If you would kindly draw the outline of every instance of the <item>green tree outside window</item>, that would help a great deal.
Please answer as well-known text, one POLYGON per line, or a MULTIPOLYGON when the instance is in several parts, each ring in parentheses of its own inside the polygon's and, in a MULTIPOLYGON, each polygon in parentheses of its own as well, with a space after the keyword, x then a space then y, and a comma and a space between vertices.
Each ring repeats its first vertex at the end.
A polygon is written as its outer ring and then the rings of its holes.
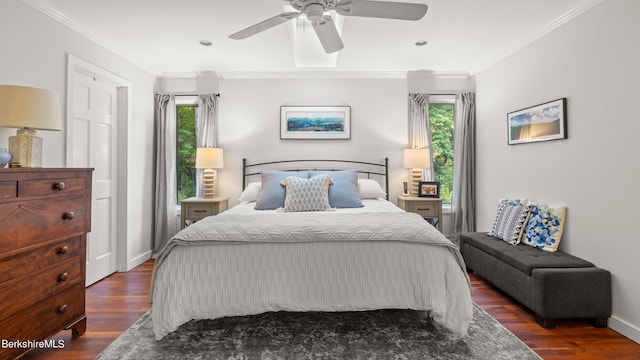
POLYGON ((454 105, 446 103, 434 103, 429 105, 429 113, 432 136, 432 143, 434 170, 434 179, 440 182, 440 196, 444 203, 451 203, 452 197, 453 162, 454 142, 454 105))
POLYGON ((197 146, 196 139, 196 129, 195 124, 196 112, 197 106, 177 106, 177 203, 187 198, 196 196, 196 179, 195 158, 197 146))

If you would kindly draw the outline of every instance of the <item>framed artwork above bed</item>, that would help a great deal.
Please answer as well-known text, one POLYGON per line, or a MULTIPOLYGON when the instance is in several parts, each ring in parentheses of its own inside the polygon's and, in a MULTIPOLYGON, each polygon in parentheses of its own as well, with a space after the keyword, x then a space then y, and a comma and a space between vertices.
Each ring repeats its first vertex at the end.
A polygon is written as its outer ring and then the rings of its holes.
POLYGON ((350 130, 351 126, 350 111, 350 106, 281 106, 280 139, 350 139, 350 130))

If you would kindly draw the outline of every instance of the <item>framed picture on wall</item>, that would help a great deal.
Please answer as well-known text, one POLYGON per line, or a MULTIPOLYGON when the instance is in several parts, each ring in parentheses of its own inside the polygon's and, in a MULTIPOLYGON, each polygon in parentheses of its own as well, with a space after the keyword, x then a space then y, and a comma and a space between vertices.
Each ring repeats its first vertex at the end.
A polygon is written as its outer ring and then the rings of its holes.
POLYGON ((280 139, 350 139, 350 130, 351 126, 350 111, 350 106, 281 106, 280 139))
POLYGON ((440 198, 440 182, 432 181, 420 181, 418 188, 418 197, 427 197, 440 198))
POLYGON ((508 145, 553 140, 567 138, 567 126, 566 97, 553 101, 516 111, 507 114, 508 122, 508 145))

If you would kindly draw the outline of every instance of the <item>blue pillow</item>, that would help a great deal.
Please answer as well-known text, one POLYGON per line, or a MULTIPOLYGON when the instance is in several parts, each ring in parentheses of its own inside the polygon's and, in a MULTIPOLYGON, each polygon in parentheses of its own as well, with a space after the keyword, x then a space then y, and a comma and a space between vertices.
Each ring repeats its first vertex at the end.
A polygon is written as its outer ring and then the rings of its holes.
POLYGON ((255 210, 271 210, 284 207, 285 197, 285 187, 279 183, 288 176, 297 176, 305 179, 309 178, 309 171, 281 171, 270 170, 261 172, 262 182, 262 187, 256 201, 255 210))
POLYGON ((354 208, 363 207, 358 189, 357 171, 354 169, 349 170, 331 171, 310 171, 308 176, 312 177, 321 174, 326 174, 330 176, 333 182, 329 189, 329 203, 332 208, 354 208))

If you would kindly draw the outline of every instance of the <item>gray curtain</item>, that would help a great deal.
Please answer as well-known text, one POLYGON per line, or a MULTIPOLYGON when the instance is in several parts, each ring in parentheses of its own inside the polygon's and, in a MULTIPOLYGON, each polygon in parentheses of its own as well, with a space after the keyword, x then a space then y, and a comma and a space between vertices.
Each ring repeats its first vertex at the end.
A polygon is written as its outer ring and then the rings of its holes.
POLYGON ((454 128, 454 159, 453 182, 453 197, 451 207, 451 234, 453 239, 457 240, 459 234, 465 232, 470 232, 475 231, 475 183, 476 179, 475 168, 475 93, 463 93, 456 96, 456 112, 454 128))
POLYGON ((427 94, 409 93, 409 148, 425 148, 429 149, 430 159, 429 158, 430 168, 423 170, 423 179, 427 181, 431 181, 434 179, 433 174, 433 154, 431 136, 431 131, 429 115, 429 95, 427 94))
POLYGON ((155 187, 154 192, 155 196, 154 203, 154 253, 158 252, 170 238, 179 231, 179 220, 177 214, 176 144, 177 129, 175 99, 173 95, 155 95, 155 113, 154 117, 155 131, 155 187))
POLYGON ((217 95, 215 94, 198 95, 198 107, 196 121, 197 147, 216 147, 216 141, 217 107, 217 95))

